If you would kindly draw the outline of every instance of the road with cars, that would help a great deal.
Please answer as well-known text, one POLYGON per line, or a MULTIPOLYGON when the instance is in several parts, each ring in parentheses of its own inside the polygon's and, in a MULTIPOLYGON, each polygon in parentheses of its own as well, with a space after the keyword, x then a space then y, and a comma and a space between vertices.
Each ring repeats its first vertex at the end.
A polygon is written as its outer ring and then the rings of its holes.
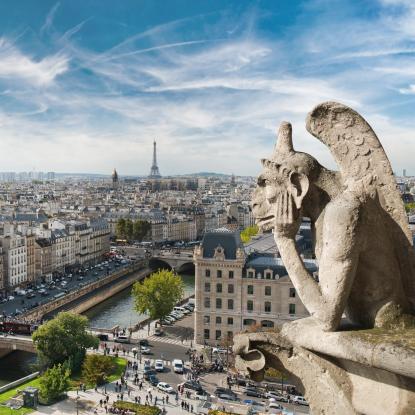
POLYGON ((39 283, 17 291, 6 298, 0 298, 0 313, 6 317, 14 317, 18 316, 25 311, 50 301, 58 296, 62 296, 69 292, 76 291, 79 287, 98 280, 129 265, 129 261, 125 259, 110 259, 94 266, 83 268, 78 273, 68 273, 54 277, 53 281, 46 283, 39 283))

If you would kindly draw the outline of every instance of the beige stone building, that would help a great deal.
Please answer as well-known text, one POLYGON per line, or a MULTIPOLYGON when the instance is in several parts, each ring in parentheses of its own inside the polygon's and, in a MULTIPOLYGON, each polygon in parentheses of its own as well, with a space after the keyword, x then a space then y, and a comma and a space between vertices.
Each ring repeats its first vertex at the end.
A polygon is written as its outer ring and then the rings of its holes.
POLYGON ((36 281, 50 280, 52 276, 52 246, 50 238, 38 238, 35 242, 35 277, 36 281))
MULTIPOLYGON (((298 297, 292 284, 280 259, 270 254, 246 254, 238 232, 233 232, 223 228, 215 231, 207 232, 204 237, 201 245, 195 249, 194 255, 195 271, 195 296, 196 300, 195 319, 195 342, 199 344, 221 344, 228 339, 232 339, 233 335, 253 325, 272 328, 280 325, 289 320, 305 317, 308 313, 298 297)), ((314 261, 306 261, 306 267, 313 273, 316 269, 314 261)))
POLYGON ((27 254, 27 281, 32 283, 35 279, 35 238, 36 238, 34 233, 29 232, 26 234, 27 254))
POLYGON ((4 260, 4 280, 6 289, 12 289, 20 286, 24 286, 27 282, 27 256, 26 237, 15 234, 10 234, 0 237, 0 243, 3 250, 4 260))

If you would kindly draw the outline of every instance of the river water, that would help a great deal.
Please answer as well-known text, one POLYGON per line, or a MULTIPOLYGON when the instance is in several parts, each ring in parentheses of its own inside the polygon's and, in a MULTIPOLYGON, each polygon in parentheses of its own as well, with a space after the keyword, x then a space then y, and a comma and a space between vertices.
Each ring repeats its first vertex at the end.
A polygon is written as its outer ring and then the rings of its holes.
MULTIPOLYGON (((135 312, 133 301, 131 294, 131 286, 84 313, 90 319, 90 327, 107 328, 111 328, 117 325, 121 327, 129 327, 146 318, 146 316, 135 312)), ((18 351, 8 355, 0 360, 0 386, 8 383, 32 373, 31 364, 35 363, 36 359, 34 354, 18 351)), ((184 289, 186 297, 190 295, 194 294, 194 275, 185 275, 181 275, 183 280, 185 289, 184 289)))

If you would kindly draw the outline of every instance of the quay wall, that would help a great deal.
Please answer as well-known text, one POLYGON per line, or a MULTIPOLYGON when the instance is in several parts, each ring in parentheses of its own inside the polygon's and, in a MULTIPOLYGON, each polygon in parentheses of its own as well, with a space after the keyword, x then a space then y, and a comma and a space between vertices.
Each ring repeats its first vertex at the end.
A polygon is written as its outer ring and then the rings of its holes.
POLYGON ((69 310, 79 313, 81 313, 131 285, 136 281, 144 278, 151 273, 147 260, 143 260, 137 262, 132 265, 82 287, 78 291, 71 292, 58 299, 50 301, 35 308, 21 315, 27 320, 40 320, 45 317, 49 317, 60 311, 69 310))
POLYGON ((33 373, 28 375, 22 378, 16 380, 1 387, 0 388, 0 393, 6 392, 7 391, 29 381, 34 379, 39 376, 40 372, 35 372, 33 373))

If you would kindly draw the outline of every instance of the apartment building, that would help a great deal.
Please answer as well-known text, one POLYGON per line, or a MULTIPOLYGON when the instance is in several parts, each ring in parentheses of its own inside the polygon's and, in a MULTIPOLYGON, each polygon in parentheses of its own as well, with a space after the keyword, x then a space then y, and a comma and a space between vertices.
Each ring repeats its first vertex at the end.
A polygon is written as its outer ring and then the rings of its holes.
MULTIPOLYGON (((219 344, 232 338, 237 333, 251 326, 255 326, 271 328, 276 327, 287 321, 308 316, 307 311, 298 296, 280 259, 271 254, 247 254, 242 243, 238 232, 233 232, 224 228, 206 233, 200 246, 196 248, 194 253, 195 273, 195 297, 196 301, 195 318, 195 342, 199 344, 219 344)), ((312 261, 308 261, 306 265, 310 272, 316 271, 316 264, 312 261)))
POLYGON ((10 289, 27 284, 27 252, 26 237, 15 234, 7 234, 0 237, 0 243, 3 251, 4 271, 4 285, 6 289, 10 289))

